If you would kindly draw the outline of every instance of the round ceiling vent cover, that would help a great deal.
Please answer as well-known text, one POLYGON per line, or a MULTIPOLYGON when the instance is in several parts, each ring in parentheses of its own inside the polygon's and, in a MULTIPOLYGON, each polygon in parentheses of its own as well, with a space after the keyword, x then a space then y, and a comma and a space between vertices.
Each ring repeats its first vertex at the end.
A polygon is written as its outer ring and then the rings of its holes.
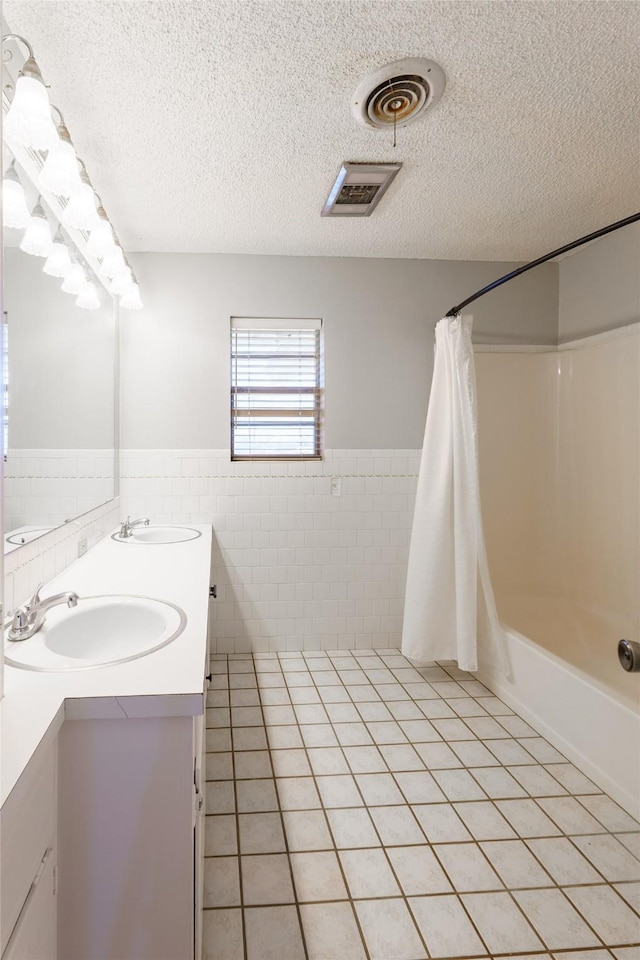
POLYGON ((394 124, 401 127, 423 115, 426 108, 436 103, 442 95, 446 81, 444 72, 438 64, 425 58, 406 58, 388 64, 373 72, 360 83, 353 96, 351 107, 354 118, 363 126, 386 129, 394 124))

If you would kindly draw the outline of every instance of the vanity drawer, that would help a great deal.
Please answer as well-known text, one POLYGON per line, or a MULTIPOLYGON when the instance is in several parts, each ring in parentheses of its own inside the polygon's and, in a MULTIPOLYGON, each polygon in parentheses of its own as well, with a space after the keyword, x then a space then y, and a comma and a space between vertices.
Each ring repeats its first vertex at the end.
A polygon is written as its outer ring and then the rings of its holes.
POLYGON ((0 891, 0 954, 4 951, 48 849, 55 845, 56 825, 56 743, 47 742, 41 745, 32 758, 0 811, 0 860, 2 873, 0 891))

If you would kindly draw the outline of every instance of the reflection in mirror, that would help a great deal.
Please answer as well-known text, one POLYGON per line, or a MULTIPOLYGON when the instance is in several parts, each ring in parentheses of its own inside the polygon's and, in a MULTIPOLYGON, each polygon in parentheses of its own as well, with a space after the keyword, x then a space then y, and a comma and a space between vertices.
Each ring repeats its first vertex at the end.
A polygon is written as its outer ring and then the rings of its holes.
POLYGON ((116 270, 106 270, 106 253, 117 254, 122 273, 119 294, 129 295, 140 307, 138 291, 104 211, 89 182, 86 168, 75 152, 60 109, 50 103, 47 88, 28 40, 13 34, 3 20, 2 102, 3 110, 3 298, 4 318, 3 329, 5 404, 4 553, 11 552, 113 498, 117 491, 116 454, 117 304, 107 286, 116 278, 116 270))
POLYGON ((5 481, 5 554, 114 497, 115 431, 114 407, 116 330, 112 298, 101 288, 101 309, 89 311, 76 307, 74 298, 60 291, 61 281, 42 272, 42 258, 26 254, 16 246, 8 246, 15 231, 5 229, 4 276, 5 341, 8 374, 5 481))

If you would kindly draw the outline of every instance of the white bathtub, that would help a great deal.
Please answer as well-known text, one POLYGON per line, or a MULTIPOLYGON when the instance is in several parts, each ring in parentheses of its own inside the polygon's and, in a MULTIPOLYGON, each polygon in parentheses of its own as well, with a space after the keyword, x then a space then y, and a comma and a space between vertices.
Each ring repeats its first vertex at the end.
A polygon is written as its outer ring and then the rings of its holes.
POLYGON ((505 677, 486 650, 480 653, 480 678, 564 754, 635 817, 640 817, 640 674, 629 674, 622 670, 617 660, 617 641, 626 634, 618 632, 621 626, 594 611, 582 609, 559 597, 521 596, 501 599, 498 606, 505 627, 509 674, 505 677))

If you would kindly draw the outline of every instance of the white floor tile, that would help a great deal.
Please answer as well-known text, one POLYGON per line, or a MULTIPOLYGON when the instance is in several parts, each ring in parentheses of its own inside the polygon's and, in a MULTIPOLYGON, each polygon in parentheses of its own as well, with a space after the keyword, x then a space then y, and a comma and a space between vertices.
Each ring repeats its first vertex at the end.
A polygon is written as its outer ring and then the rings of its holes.
POLYGON ((504 841, 484 842, 480 845, 507 888, 512 889, 551 886, 551 879, 536 860, 523 841, 519 840, 506 840, 504 841))
POLYGON ((304 960, 305 953, 296 906, 278 906, 245 909, 245 916, 247 947, 247 960, 299 960, 304 960))
POLYGON ((349 772, 349 767, 342 751, 339 747, 323 747, 321 748, 312 748, 308 749, 308 756, 313 771, 317 776, 347 773, 349 772))
POLYGON ((340 851, 339 856, 349 889, 352 899, 400 896, 400 890, 382 848, 377 849, 347 850, 340 851))
POLYGON ((526 842, 528 846, 557 884, 562 885, 593 883, 600 883, 602 879, 590 863, 567 838, 530 839, 526 842))
POLYGON ((234 757, 234 764, 236 780, 265 778, 270 778, 272 774, 270 759, 268 751, 251 751, 247 752, 235 752, 234 757))
POLYGON ((447 893, 452 891, 452 887, 431 848, 426 844, 413 846, 387 847, 387 853, 403 891, 406 896, 418 896, 430 894, 447 893))
POLYGON ((332 849, 333 843, 323 810, 300 810, 298 811, 284 811, 283 815, 285 830, 288 846, 291 851, 303 851, 332 849))
POLYGON ((327 810, 327 816, 334 839, 337 849, 371 847, 378 846, 380 843, 368 812, 364 807, 348 809, 333 809, 327 810))
MULTIPOLYGON (((273 749, 285 749, 302 747, 303 743, 298 726, 282 725, 284 726, 277 726, 269 727, 267 731, 268 732, 269 746, 273 749)), ((234 733, 234 747, 235 745, 235 731, 234 733)), ((235 748, 240 750, 240 747, 235 748)))
POLYGON ((542 798, 537 801, 542 808, 564 833, 570 836, 589 834, 604 833, 605 829, 574 797, 564 797, 542 798))
POLYGON ((471 772, 486 794, 493 799, 505 799, 526 797, 524 790, 509 773, 508 771, 502 768, 473 768, 471 772))
MULTIPOLYGON (((452 749, 466 767, 496 767, 500 765, 500 761, 493 755, 481 741, 477 740, 470 740, 468 741, 456 741, 451 744, 452 749)), ((492 741, 492 743, 503 743, 512 741, 492 741)))
POLYGON ((384 845, 388 846, 420 844, 424 842, 424 835, 411 811, 408 806, 392 806, 388 807, 370 807, 369 811, 384 845))
POLYGON ((237 728, 233 730, 233 749, 241 751, 261 750, 267 748, 267 741, 265 728, 261 726, 255 727, 237 728))
POLYGON ((217 910, 205 910, 203 918, 203 947, 202 960, 218 960, 223 957, 227 960, 244 960, 244 948, 242 918, 242 911, 238 909, 219 909, 217 910))
POLYGON ((465 770, 437 770, 432 774, 449 801, 484 800, 486 795, 473 777, 465 770))
POLYGON ((262 780, 240 780, 236 782, 236 790, 238 809, 239 813, 269 812, 278 810, 278 804, 274 781, 266 779, 262 780))
POLYGON ((379 746, 379 750, 390 770, 395 771, 405 771, 420 770, 424 769, 424 763, 411 745, 407 744, 385 744, 379 746))
POLYGON ((515 838, 515 833, 496 807, 490 801, 474 801, 466 803, 455 803, 454 808, 476 840, 490 840, 515 838))
POLYGON ((387 766, 378 748, 374 746, 360 746, 358 747, 344 747, 343 751, 351 770, 355 774, 360 774, 384 772, 387 770, 387 766))
POLYGON ((479 893, 477 894, 463 894, 461 898, 474 923, 491 953, 505 953, 509 951, 530 951, 539 950, 543 945, 508 893, 479 893))
POLYGON ((285 846, 280 814, 275 813, 240 814, 238 820, 240 844, 240 851, 243 854, 276 853, 285 851, 285 846))
POLYGON ((597 946, 600 942, 560 890, 554 889, 541 889, 539 890, 515 891, 514 896, 547 947, 553 950, 597 946))
POLYGON ((407 743, 407 738, 397 722, 393 721, 374 721, 367 723, 368 730, 374 742, 378 744, 392 744, 407 743))
POLYGON ((350 774, 340 776, 323 776, 317 778, 317 785, 323 805, 327 808, 348 807, 362 806, 363 802, 354 779, 350 774))
POLYGON ((273 750, 271 753, 271 759, 275 777, 291 777, 311 775, 311 769, 305 751, 301 749, 287 749, 285 750, 273 750))
POLYGON ((493 869, 477 844, 469 843, 465 844, 445 844, 434 847, 434 851, 447 873, 457 892, 464 892, 495 890, 502 889, 503 884, 493 869))
POLYGON ((328 958, 340 958, 340 960, 365 960, 365 954, 360 935, 350 903, 346 902, 320 904, 302 904, 300 910, 309 960, 328 960, 328 958))
POLYGON ((240 892, 238 866, 238 858, 234 856, 222 857, 205 858, 204 871, 204 904, 205 908, 236 906, 240 904, 240 892))
POLYGON ((461 768, 463 764, 450 747, 445 743, 418 743, 415 747, 416 751, 422 759, 428 770, 461 768))
POLYGON ((427 805, 414 805, 412 809, 429 841, 433 843, 460 842, 473 839, 453 807, 449 804, 429 804, 427 805))
POLYGON ((306 810, 319 808, 321 804, 316 785, 312 778, 277 778, 276 784, 280 805, 283 810, 306 810))
POLYGON ((486 952, 481 941, 464 911, 457 897, 451 895, 420 898, 411 898, 409 903, 432 958, 475 955, 486 956, 486 952))
POLYGON ((268 854, 257 856, 244 856, 240 858, 242 874, 243 892, 244 905, 277 904, 294 903, 294 896, 288 859, 285 854, 268 854))
POLYGON ((232 815, 205 816, 205 856, 224 856, 237 854, 237 834, 236 817, 232 815))
POLYGON ((535 801, 527 799, 519 799, 515 800, 497 800, 496 806, 512 826, 518 835, 523 838, 560 835, 560 831, 554 822, 546 815, 535 801))
POLYGON ((609 830, 614 832, 631 831, 636 831, 640 830, 640 824, 607 796, 603 794, 592 796, 580 796, 580 803, 609 830))
POLYGON ((569 763, 556 763, 558 764, 548 765, 545 769, 569 791, 573 795, 597 794, 601 793, 600 789, 579 770, 569 763))
POLYGON ((302 737, 306 748, 339 747, 337 738, 331 725, 327 724, 318 724, 316 725, 306 725, 301 728, 302 737))
POLYGON ((310 902, 328 900, 343 900, 348 896, 337 857, 336 852, 306 852, 291 854, 291 863, 297 899, 301 902, 310 902))
POLYGON ((442 791, 431 774, 425 771, 418 771, 414 772, 395 772, 394 777, 409 804, 420 804, 438 802, 446 799, 442 791))
POLYGON ((388 900, 357 900, 355 905, 371 960, 421 960, 428 957, 405 902, 401 898, 388 900))
POLYGON ((595 836, 578 836, 574 838, 574 843, 608 881, 640 881, 640 862, 612 835, 597 835, 595 836))
POLYGON ((207 781, 220 780, 228 780, 233 779, 233 768, 232 753, 227 753, 219 752, 217 753, 211 753, 206 755, 206 777, 207 781))
POLYGON ((386 805, 404 805, 406 802, 392 775, 388 773, 378 774, 358 774, 355 778, 367 806, 386 805))

